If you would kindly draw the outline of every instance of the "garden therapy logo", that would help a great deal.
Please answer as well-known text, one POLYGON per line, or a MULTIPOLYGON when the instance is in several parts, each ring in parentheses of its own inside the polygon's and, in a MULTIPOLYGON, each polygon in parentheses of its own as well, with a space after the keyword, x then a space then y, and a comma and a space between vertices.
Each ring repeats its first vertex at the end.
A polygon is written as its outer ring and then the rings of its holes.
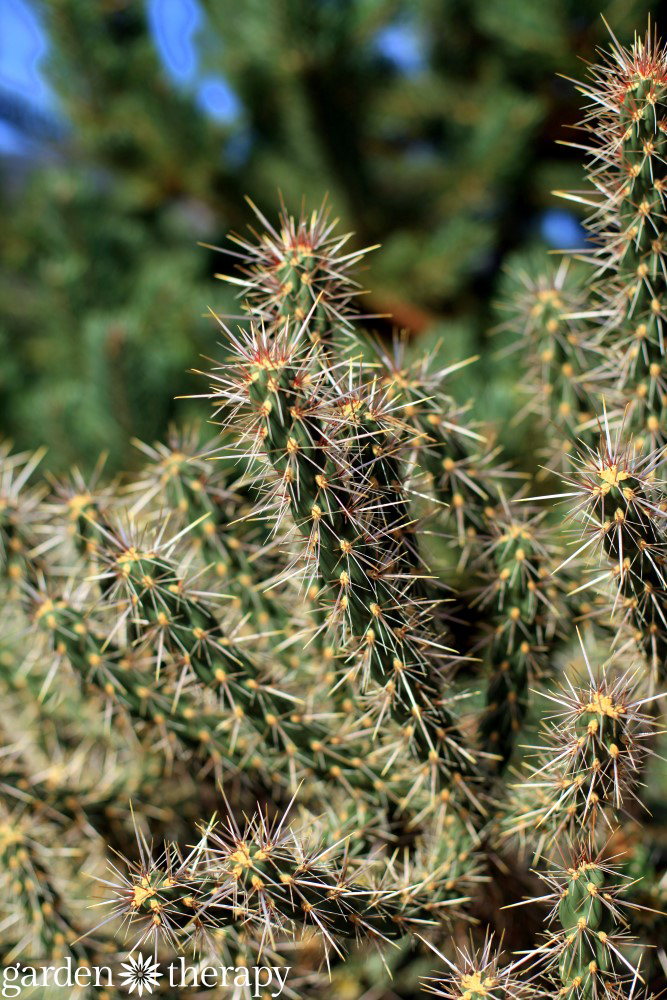
POLYGON ((183 958, 160 969, 155 957, 140 953, 135 956, 131 954, 119 964, 121 970, 115 974, 110 966, 76 966, 71 957, 64 960, 62 966, 24 966, 20 962, 0 968, 1 980, 0 997, 20 997, 25 989, 27 996, 35 997, 35 989, 60 988, 66 990, 67 999, 79 995, 76 988, 96 987, 102 989, 116 986, 135 996, 153 995, 165 983, 180 990, 195 990, 217 987, 222 990, 215 996, 237 996, 241 986, 249 997, 281 997, 291 967, 255 966, 224 966, 217 964, 206 964, 205 960, 189 967, 183 958))
POLYGON ((159 970, 157 964, 150 957, 144 958, 141 952, 135 960, 131 955, 128 962, 122 964, 122 968, 126 971, 120 975, 120 982, 131 994, 136 990, 140 997, 145 991, 151 995, 153 991, 153 986, 158 986, 162 974, 159 970))

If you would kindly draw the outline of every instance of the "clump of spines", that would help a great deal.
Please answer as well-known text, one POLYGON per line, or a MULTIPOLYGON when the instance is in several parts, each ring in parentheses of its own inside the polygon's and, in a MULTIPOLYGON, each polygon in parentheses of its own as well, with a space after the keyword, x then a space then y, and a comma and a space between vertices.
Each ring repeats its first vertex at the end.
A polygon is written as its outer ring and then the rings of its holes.
POLYGON ((504 961, 503 951, 494 946, 493 936, 488 932, 482 947, 476 950, 471 947, 455 946, 453 961, 443 954, 437 953, 447 969, 436 977, 426 979, 422 986, 426 992, 447 1000, 526 1000, 538 994, 527 977, 522 975, 513 963, 504 961))
POLYGON ((237 246, 234 252, 224 247, 223 251, 238 259, 240 276, 223 274, 217 276, 240 287, 245 310, 259 323, 268 329, 288 318, 299 324, 310 314, 309 335, 313 344, 326 347, 333 335, 352 331, 357 314, 353 304, 354 298, 362 293, 362 288, 353 276, 365 254, 372 248, 343 252, 351 236, 336 233, 336 220, 332 220, 325 200, 320 208, 309 215, 303 210, 298 218, 291 216, 283 204, 278 227, 274 227, 253 203, 249 203, 263 227, 259 233, 252 230, 251 240, 234 233, 228 238, 237 246))

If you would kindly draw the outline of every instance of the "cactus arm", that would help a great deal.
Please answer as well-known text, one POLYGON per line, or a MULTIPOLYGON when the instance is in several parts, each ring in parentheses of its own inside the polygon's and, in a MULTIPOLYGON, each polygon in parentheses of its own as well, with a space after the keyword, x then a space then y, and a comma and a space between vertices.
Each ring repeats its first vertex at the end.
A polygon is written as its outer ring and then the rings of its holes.
MULTIPOLYGON (((296 526, 305 539, 324 593, 334 602, 328 622, 340 632, 344 646, 353 643, 353 654, 367 677, 378 683, 390 712, 401 725, 408 724, 415 752, 449 783, 452 779, 469 791, 466 781, 475 771, 473 754, 465 750, 451 715, 442 701, 440 671, 424 653, 428 640, 420 627, 421 605, 404 596, 402 584, 392 585, 396 543, 381 530, 370 534, 366 509, 374 510, 383 499, 375 500, 372 486, 346 476, 346 460, 338 456, 332 422, 322 420, 326 410, 323 384, 318 378, 312 385, 307 362, 297 363, 298 346, 283 338, 268 341, 259 334, 251 334, 251 346, 239 348, 246 361, 240 373, 233 365, 235 380, 228 393, 245 409, 253 423, 257 446, 263 449, 283 488, 296 526), (301 396, 304 378, 310 390, 308 407, 294 404, 301 396)), ((378 421, 376 435, 382 447, 387 435, 379 415, 370 414, 378 421)), ((354 411, 362 404, 358 397, 346 404, 354 411)), ((440 657, 436 644, 431 646, 440 657)))

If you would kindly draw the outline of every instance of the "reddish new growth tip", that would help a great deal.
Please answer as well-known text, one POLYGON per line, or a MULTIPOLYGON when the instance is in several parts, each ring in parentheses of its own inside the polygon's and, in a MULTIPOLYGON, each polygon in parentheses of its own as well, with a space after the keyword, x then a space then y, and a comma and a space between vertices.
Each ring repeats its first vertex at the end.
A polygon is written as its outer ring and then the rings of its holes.
POLYGON ((353 307, 353 298, 363 293, 361 286, 352 276, 366 252, 374 248, 344 252, 351 235, 336 233, 338 220, 330 218, 330 209, 325 199, 319 209, 308 215, 303 207, 298 217, 291 216, 283 203, 278 226, 274 227, 258 208, 248 199, 250 205, 263 227, 259 232, 250 226, 251 240, 233 233, 229 238, 239 249, 235 251, 215 247, 239 260, 238 268, 242 278, 219 273, 219 278, 239 286, 245 309, 255 318, 270 326, 288 317, 298 322, 302 322, 314 304, 319 305, 311 333, 323 338, 333 328, 351 329, 353 320, 359 318, 353 307))
MULTIPOLYGON (((602 52, 602 63, 590 70, 599 87, 603 86, 611 103, 624 106, 629 91, 633 90, 638 78, 656 85, 667 83, 667 51, 655 29, 651 32, 650 26, 643 38, 636 34, 632 47, 623 47, 612 33, 612 43, 609 52, 602 52)), ((583 88, 585 93, 590 94, 589 89, 583 88)))

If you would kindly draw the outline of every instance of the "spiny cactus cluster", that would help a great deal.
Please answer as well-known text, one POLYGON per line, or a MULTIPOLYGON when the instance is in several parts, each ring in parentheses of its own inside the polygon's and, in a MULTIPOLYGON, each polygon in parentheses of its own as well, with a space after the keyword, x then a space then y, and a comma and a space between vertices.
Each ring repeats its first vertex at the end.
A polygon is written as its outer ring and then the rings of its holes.
MULTIPOLYGON (((54 964, 59 959, 116 968, 128 951, 147 950, 163 967, 177 955, 234 966, 288 965, 284 996, 414 996, 417 991, 466 1000, 657 997, 667 977, 662 693, 667 675, 667 487, 664 472, 662 173, 667 55, 651 34, 626 51, 617 45, 586 83, 589 172, 591 259, 518 274, 502 327, 516 339, 532 399, 526 412, 541 418, 544 446, 531 469, 512 468, 489 430, 454 396, 456 364, 444 368, 402 337, 391 348, 366 334, 374 319, 358 311, 360 250, 348 250, 326 208, 271 224, 255 209, 260 228, 233 240, 231 255, 244 318, 241 324, 215 315, 221 357, 204 374, 202 417, 214 426, 170 432, 164 443, 138 443, 144 468, 110 484, 100 467, 57 482, 39 474, 41 453, 0 455, 0 561, 5 596, 0 661, 4 704, 0 761, 0 865, 5 881, 0 924, 5 972, 17 963, 54 964)), ((116 997, 117 987, 76 987, 75 995, 116 997)))

